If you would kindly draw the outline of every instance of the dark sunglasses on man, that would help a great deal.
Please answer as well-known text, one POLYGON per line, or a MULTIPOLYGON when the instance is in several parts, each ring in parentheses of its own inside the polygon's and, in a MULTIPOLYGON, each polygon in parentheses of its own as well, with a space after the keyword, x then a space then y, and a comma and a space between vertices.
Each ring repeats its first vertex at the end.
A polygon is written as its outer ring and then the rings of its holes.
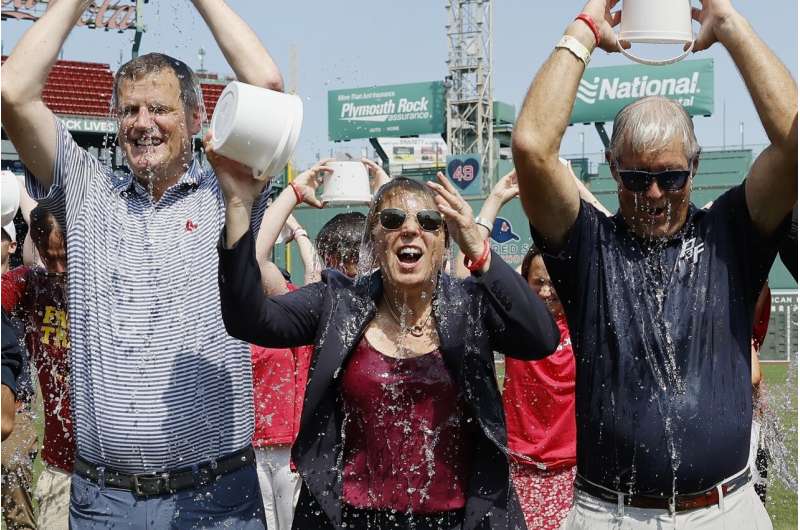
MULTIPOLYGON (((681 170, 667 170, 659 172, 652 172, 641 170, 633 170, 617 169, 617 173, 624 187, 629 191, 638 193, 646 191, 655 179, 661 189, 665 191, 679 191, 683 189, 692 173, 691 169, 681 170)), ((690 168, 694 162, 690 161, 690 168)))
MULTIPOLYGON (((379 220, 382 227, 387 230, 397 230, 401 228, 405 221, 408 214, 404 210, 397 208, 385 208, 379 212, 379 220)), ((421 229, 430 232, 434 232, 438 230, 442 227, 443 221, 442 215, 439 211, 431 209, 421 209, 416 214, 417 222, 421 229)))

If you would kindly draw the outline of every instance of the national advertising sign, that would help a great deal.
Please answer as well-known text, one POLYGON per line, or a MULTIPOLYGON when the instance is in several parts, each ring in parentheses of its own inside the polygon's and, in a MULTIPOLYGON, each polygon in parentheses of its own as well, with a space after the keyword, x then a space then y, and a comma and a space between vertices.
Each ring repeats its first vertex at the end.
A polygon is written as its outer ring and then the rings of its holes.
POLYGON ((611 122, 622 107, 642 97, 654 95, 660 95, 679 101, 690 115, 712 115, 714 106, 713 95, 714 84, 713 59, 685 61, 666 66, 650 66, 634 65, 592 68, 586 70, 580 83, 570 123, 611 122))
POLYGON ((445 91, 443 81, 429 82, 328 91, 329 140, 336 141, 364 138, 410 136, 443 132, 445 125, 445 91))

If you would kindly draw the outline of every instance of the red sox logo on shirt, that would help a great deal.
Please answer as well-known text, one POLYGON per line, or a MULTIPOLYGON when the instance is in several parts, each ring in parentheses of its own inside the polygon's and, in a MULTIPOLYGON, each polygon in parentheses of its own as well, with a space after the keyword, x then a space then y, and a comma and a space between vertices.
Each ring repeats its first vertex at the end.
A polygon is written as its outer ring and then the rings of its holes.
POLYGON ((185 226, 185 230, 188 232, 191 232, 199 227, 199 226, 190 219, 187 219, 185 226))

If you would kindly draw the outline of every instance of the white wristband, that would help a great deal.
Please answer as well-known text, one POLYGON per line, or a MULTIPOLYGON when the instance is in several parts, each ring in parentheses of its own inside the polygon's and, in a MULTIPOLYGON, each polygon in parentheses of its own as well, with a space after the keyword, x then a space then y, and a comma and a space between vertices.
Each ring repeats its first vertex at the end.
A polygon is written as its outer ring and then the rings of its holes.
POLYGON ((478 216, 474 220, 476 224, 485 228, 488 230, 489 234, 491 234, 493 229, 493 223, 488 220, 488 219, 478 216))
POLYGON ((306 230, 302 228, 297 228, 297 229, 293 231, 293 239, 297 240, 298 237, 302 236, 309 237, 306 230))
POLYGON ((587 67, 591 59, 591 52, 577 39, 569 35, 563 35, 555 47, 557 49, 562 48, 566 49, 583 62, 587 67))

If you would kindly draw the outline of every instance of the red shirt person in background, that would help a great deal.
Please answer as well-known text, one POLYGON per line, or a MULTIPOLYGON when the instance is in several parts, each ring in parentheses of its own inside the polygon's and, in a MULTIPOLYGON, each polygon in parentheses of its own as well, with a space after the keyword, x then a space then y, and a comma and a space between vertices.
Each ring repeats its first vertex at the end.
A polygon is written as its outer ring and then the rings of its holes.
POLYGON ((69 322, 67 314, 67 288, 65 240, 61 227, 53 214, 40 204, 31 213, 30 233, 35 246, 45 267, 20 267, 9 271, 2 276, 2 304, 4 309, 24 322, 26 331, 25 340, 30 357, 37 372, 44 404, 44 441, 41 453, 45 466, 38 480, 34 494, 39 504, 38 527, 55 530, 66 529, 68 525, 70 490, 70 476, 72 472, 75 449, 69 394, 69 322))
POLYGON ((561 335, 560 344, 552 355, 538 361, 525 361, 506 357, 503 399, 507 425, 509 447, 511 451, 511 474, 524 514, 527 526, 532 529, 557 529, 571 508, 573 482, 576 470, 575 373, 575 362, 563 307, 553 287, 539 251, 533 246, 523 260, 522 274, 530 286, 547 305, 558 325, 561 335))
MULTIPOLYGON (((251 345, 254 388, 255 428, 253 444, 256 449, 257 470, 269 530, 289 530, 292 526, 294 508, 299 496, 301 482, 290 461, 290 451, 298 432, 313 345, 288 348, 269 348, 251 345)), ((355 275, 360 242, 363 234, 365 217, 358 213, 338 214, 321 228, 317 240, 319 249, 315 249, 307 233, 291 214, 297 203, 297 194, 313 196, 320 175, 331 170, 321 161, 299 175, 272 201, 264 215, 256 243, 256 256, 261 275, 261 286, 266 295, 275 296, 296 290, 295 286, 289 282, 289 274, 279 269, 270 259, 276 242, 289 244, 292 240, 296 242, 305 272, 304 279, 306 284, 319 281, 322 264, 351 276, 355 275)))

